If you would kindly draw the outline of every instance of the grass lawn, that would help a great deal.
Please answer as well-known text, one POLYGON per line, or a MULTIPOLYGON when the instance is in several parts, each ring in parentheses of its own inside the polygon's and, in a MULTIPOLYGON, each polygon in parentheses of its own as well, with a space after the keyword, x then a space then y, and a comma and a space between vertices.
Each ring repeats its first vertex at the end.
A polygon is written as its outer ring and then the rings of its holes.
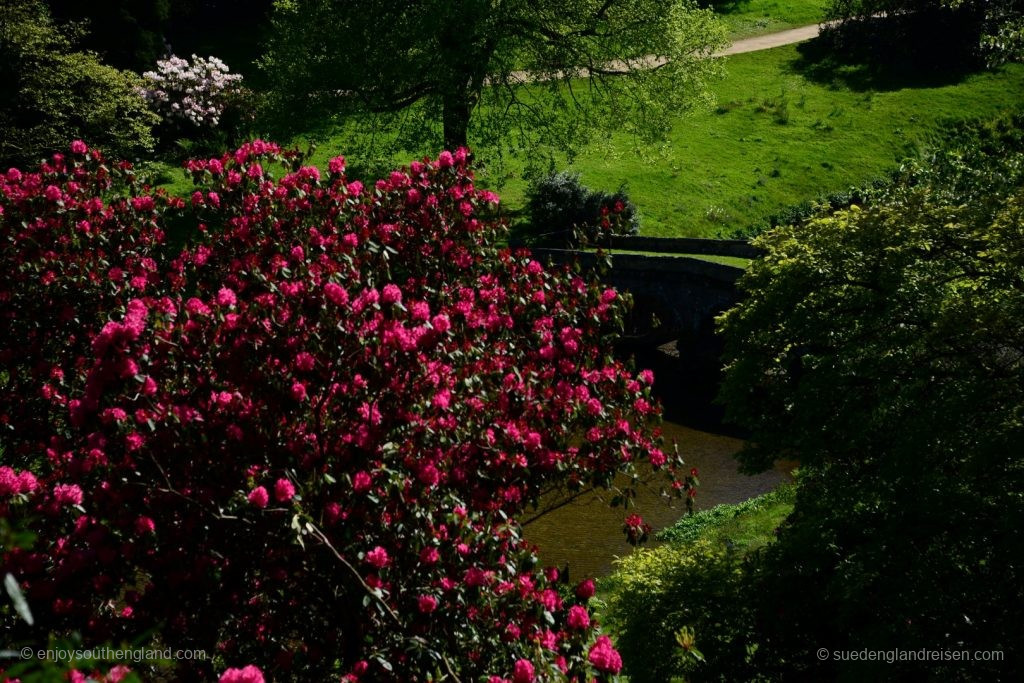
POLYGON ((751 264, 751 259, 741 257, 710 254, 662 252, 622 249, 604 249, 605 252, 611 254, 620 254, 650 256, 677 258, 685 257, 733 267, 742 269, 746 269, 751 264))
POLYGON ((658 539, 672 543, 686 543, 701 539, 747 551, 763 546, 773 540, 775 530, 793 510, 796 491, 796 484, 787 483, 768 493, 737 504, 725 504, 684 517, 658 534, 658 539))
MULTIPOLYGON (((624 134, 585 150, 568 169, 579 171, 584 182, 595 189, 615 190, 624 181, 642 216, 641 234, 650 236, 705 237, 732 236, 790 206, 881 177, 949 119, 990 115, 1001 109, 1024 106, 1024 65, 1010 65, 997 71, 968 74, 947 72, 929 79, 913 74, 869 70, 859 65, 838 65, 814 55, 814 42, 726 57, 726 77, 713 85, 718 104, 710 110, 682 115, 674 122, 667 144, 644 160, 634 154, 635 142, 624 134)), ((820 11, 820 0, 754 0, 719 10, 730 21, 767 13, 774 21, 792 17, 792 24, 807 24, 806 16, 820 11)), ((521 169, 512 161, 504 178, 481 177, 481 183, 497 189, 509 214, 517 215, 524 206, 525 181, 520 177, 521 169)), ((334 139, 321 143, 311 161, 323 167, 329 157, 346 152, 344 140, 334 139)), ((190 183, 176 172, 164 175, 164 186, 179 195, 190 191, 190 183)), ((399 164, 420 155, 401 154, 399 164)))
POLYGON ((713 7, 729 28, 729 35, 733 40, 766 34, 806 25, 819 23, 824 15, 829 0, 741 0, 717 3, 713 7))
MULTIPOLYGON (((727 76, 714 86, 718 105, 712 110, 681 117, 671 131, 668 145, 654 163, 636 158, 631 138, 614 138, 609 149, 585 151, 571 166, 590 187, 613 190, 625 181, 642 217, 641 234, 651 236, 722 237, 760 222, 783 208, 880 177, 949 119, 989 115, 1003 108, 1024 106, 1024 65, 1010 65, 998 71, 949 75, 944 82, 888 73, 870 74, 854 66, 835 68, 801 57, 806 44, 727 57, 727 76)), ((511 176, 500 192, 509 209, 522 208, 526 182, 511 176)))

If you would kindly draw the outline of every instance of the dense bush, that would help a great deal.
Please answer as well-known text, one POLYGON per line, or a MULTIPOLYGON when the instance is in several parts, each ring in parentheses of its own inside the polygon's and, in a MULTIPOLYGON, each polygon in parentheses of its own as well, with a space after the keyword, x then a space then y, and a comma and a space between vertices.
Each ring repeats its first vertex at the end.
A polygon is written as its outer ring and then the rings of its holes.
POLYGON ((731 657, 736 649, 730 640, 747 635, 725 627, 724 622, 740 621, 739 605, 735 597, 741 590, 743 575, 741 554, 705 540, 699 540, 689 544, 668 544, 628 556, 619 561, 615 574, 606 584, 609 591, 607 617, 623 659, 624 672, 632 683, 663 683, 700 670, 702 661, 713 653, 727 652, 731 657))
POLYGON ((613 193, 591 190, 582 184, 578 174, 563 172, 546 176, 531 185, 527 193, 527 204, 535 237, 568 245, 601 243, 611 236, 636 234, 639 227, 639 217, 636 208, 629 199, 624 187, 613 193))
POLYGON ((151 129, 157 120, 136 90, 140 83, 136 76, 104 65, 91 53, 74 51, 70 39, 55 28, 43 4, 37 0, 14 0, 6 3, 0 15, 0 166, 34 164, 57 149, 63 149, 70 139, 81 138, 126 158, 153 146, 151 129))
POLYGON ((168 122, 185 122, 197 128, 216 127, 239 87, 242 76, 232 73, 224 62, 214 57, 202 58, 192 55, 192 62, 172 55, 166 59, 157 61, 157 70, 142 73, 146 83, 145 96, 157 112, 168 122))
POLYGON ((515 519, 549 486, 606 486, 641 462, 677 475, 668 491, 683 496, 694 482, 652 437, 651 375, 634 373, 605 354, 625 304, 616 293, 564 271, 547 271, 525 252, 498 251, 503 228, 485 216, 498 198, 474 187, 464 150, 415 163, 368 188, 346 177, 343 158, 332 159, 326 174, 259 140, 222 157, 188 163, 198 186, 188 201, 151 192, 135 180, 129 164, 111 164, 77 140, 70 151, 34 172, 10 171, 0 179, 2 274, 0 280, 0 415, 5 453, 0 475, 0 516, 14 533, 31 532, 35 543, 2 549, 0 571, 16 575, 36 619, 31 628, 5 607, 0 612, 8 644, 40 641, 41 634, 79 632, 90 642, 153 642, 216 653, 216 661, 182 663, 177 678, 207 678, 222 667, 254 664, 275 680, 436 680, 456 672, 462 680, 605 680, 619 669, 619 657, 587 612, 588 585, 574 592, 553 570, 541 570, 515 519))
POLYGON ((606 617, 622 653, 625 672, 633 682, 661 683, 679 677, 701 680, 709 669, 725 680, 751 680, 755 677, 747 665, 758 635, 751 632, 752 619, 749 589, 751 568, 757 559, 748 556, 774 539, 776 528, 791 510, 795 492, 793 485, 784 485, 773 491, 736 505, 722 505, 687 516, 658 535, 668 544, 633 554, 619 561, 615 573, 601 584, 608 597, 606 617))
POLYGON ((165 151, 175 150, 178 155, 197 155, 203 151, 221 150, 232 147, 248 137, 254 120, 255 95, 241 84, 242 76, 231 72, 225 63, 215 57, 203 58, 193 55, 191 61, 173 55, 156 63, 157 69, 143 73, 146 88, 142 91, 149 105, 163 120, 157 132, 165 151))
POLYGON ((75 0, 45 0, 56 22, 79 24, 84 30, 81 40, 81 47, 98 54, 105 63, 120 68, 140 71, 165 53, 163 36, 168 20, 173 13, 187 4, 198 4, 191 0, 156 0, 149 2, 140 2, 136 0, 92 0, 88 3, 75 0))
POLYGON ((723 317, 728 363, 723 393, 732 417, 754 431, 750 448, 740 455, 749 469, 764 469, 779 457, 800 459, 805 474, 791 519, 754 574, 756 671, 772 678, 856 679, 901 677, 922 680, 994 680, 1012 671, 1011 655, 1023 646, 1016 607, 1023 599, 1024 548, 1017 539, 1024 517, 1024 334, 1024 154, 1020 116, 961 126, 949 144, 903 169, 896 182, 871 203, 768 233, 756 241, 768 254, 751 266, 740 283, 750 296, 723 317), (1005 662, 878 662, 859 665, 818 659, 817 648, 832 650, 1003 650, 1005 662))

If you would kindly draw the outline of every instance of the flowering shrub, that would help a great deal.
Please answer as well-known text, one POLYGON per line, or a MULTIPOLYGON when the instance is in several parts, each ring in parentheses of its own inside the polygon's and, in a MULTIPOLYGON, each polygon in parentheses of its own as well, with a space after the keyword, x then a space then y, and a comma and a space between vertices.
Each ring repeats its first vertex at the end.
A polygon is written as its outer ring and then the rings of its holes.
POLYGON ((227 65, 216 57, 202 58, 192 55, 192 62, 173 55, 166 59, 157 61, 157 70, 143 73, 143 77, 148 83, 143 93, 156 112, 169 121, 183 121, 198 127, 215 127, 238 90, 242 75, 230 73, 227 65))
MULTIPOLYGON (((248 679, 428 680, 454 674, 466 681, 604 680, 618 672, 621 661, 586 609, 594 584, 567 585, 553 568, 542 572, 515 519, 552 487, 609 486, 616 475, 644 462, 671 475, 669 491, 684 497, 691 484, 677 456, 659 450, 649 371, 638 374, 603 354, 624 310, 623 297, 566 271, 547 271, 525 251, 497 250, 504 228, 486 216, 498 197, 475 188, 464 150, 413 163, 369 188, 347 177, 341 156, 324 172, 259 139, 221 157, 187 162, 197 187, 188 200, 152 192, 135 178, 129 164, 111 164, 79 142, 34 173, 11 170, 0 178, 0 363, 0 420, 6 453, 0 520, 37 535, 34 545, 2 549, 0 571, 17 575, 40 628, 56 633, 77 630, 98 641, 136 641, 159 628, 162 645, 217 652, 217 661, 181 663, 196 678, 248 679)), ((9 613, 0 613, 10 643, 37 634, 9 613)))
POLYGON ((567 246, 607 243, 612 236, 636 234, 639 228, 639 216, 624 187, 613 194, 602 191, 593 191, 582 184, 578 174, 563 172, 543 177, 528 188, 528 207, 536 237, 552 239, 567 246))

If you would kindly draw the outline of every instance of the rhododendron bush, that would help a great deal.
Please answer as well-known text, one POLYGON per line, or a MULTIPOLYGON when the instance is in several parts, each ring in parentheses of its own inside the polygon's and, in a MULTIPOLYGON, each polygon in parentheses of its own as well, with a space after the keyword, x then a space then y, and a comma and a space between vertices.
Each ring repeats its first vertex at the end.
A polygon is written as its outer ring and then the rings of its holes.
POLYGON ((216 127, 225 110, 237 95, 242 78, 241 74, 231 74, 226 64, 215 57, 201 58, 192 54, 192 63, 185 59, 172 55, 166 59, 157 61, 157 70, 143 73, 148 86, 141 91, 156 112, 169 121, 180 120, 197 127, 216 127))
POLYGON ((617 474, 650 465, 669 473, 667 490, 683 496, 694 483, 658 445, 650 372, 635 373, 606 354, 623 313, 623 298, 566 270, 549 271, 523 251, 498 250, 505 228, 490 217, 497 197, 475 188, 464 150, 413 164, 368 188, 347 176, 340 156, 323 173, 273 144, 255 141, 222 158, 189 161, 197 189, 184 200, 143 187, 128 164, 111 164, 79 142, 34 173, 11 170, 0 178, 3 266, 0 275, 0 431, 4 453, 0 476, 0 514, 9 528, 31 531, 35 542, 3 548, 0 572, 16 576, 36 621, 32 628, 12 612, 0 613, 10 644, 78 630, 87 642, 141 642, 209 651, 210 661, 178 664, 201 678, 254 665, 269 679, 317 680, 329 674, 353 680, 604 680, 618 672, 621 660, 590 614, 591 581, 572 586, 553 569, 542 570, 516 519, 549 489, 610 485, 617 474))

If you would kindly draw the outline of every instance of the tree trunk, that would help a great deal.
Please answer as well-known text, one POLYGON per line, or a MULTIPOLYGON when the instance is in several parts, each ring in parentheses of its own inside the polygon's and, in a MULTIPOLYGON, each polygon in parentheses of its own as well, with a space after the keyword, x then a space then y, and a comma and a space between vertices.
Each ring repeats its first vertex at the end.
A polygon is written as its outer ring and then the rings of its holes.
POLYGON ((443 101, 443 127, 444 145, 446 149, 453 151, 468 144, 468 127, 471 111, 471 105, 470 98, 466 92, 447 94, 443 101))

